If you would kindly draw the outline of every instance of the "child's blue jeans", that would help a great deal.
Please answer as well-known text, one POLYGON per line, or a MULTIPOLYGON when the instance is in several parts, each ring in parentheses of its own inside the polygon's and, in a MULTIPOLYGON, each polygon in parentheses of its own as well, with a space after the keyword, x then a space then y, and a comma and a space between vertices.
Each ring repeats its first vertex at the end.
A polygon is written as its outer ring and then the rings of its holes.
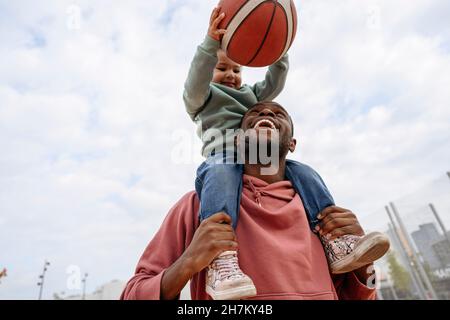
MULTIPOLYGON (((200 221, 201 221, 219 212, 225 212, 231 217, 233 228, 236 228, 238 221, 242 187, 243 165, 235 163, 233 154, 217 153, 209 156, 207 160, 201 164, 197 171, 197 177, 195 183, 196 191, 200 199, 200 221)), ((318 222, 317 216, 324 208, 334 205, 334 201, 328 189, 319 174, 309 166, 293 160, 286 160, 286 178, 291 181, 294 188, 301 198, 306 211, 311 230, 315 233, 315 228, 318 222)))

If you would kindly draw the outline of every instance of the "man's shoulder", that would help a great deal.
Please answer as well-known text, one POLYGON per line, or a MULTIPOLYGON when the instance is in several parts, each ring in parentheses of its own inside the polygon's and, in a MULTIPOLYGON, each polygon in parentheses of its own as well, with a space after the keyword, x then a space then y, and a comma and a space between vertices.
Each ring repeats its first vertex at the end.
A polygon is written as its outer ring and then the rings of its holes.
POLYGON ((185 193, 176 203, 173 207, 173 208, 180 207, 193 206, 198 205, 199 201, 196 191, 192 191, 185 193))
POLYGON ((183 225, 189 228, 195 227, 198 225, 197 220, 198 222, 199 201, 198 197, 195 191, 190 191, 182 196, 171 208, 165 218, 165 223, 174 226, 179 226, 183 225))
POLYGON ((186 193, 180 198, 179 202, 198 202, 198 198, 197 194, 195 190, 193 190, 186 193))
POLYGON ((180 212, 185 215, 195 215, 198 213, 199 203, 199 199, 196 192, 194 191, 190 191, 183 195, 172 207, 170 211, 170 213, 176 212, 180 212))

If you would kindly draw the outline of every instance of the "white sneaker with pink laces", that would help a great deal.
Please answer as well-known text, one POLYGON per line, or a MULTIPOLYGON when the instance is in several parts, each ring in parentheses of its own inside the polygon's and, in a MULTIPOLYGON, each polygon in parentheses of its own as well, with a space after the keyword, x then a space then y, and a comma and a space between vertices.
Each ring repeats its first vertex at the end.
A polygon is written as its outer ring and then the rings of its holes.
POLYGON ((239 266, 238 262, 237 251, 227 251, 222 253, 208 266, 206 284, 206 292, 215 300, 236 300, 257 295, 256 294, 256 289, 251 279, 247 275, 243 273, 239 266))
POLYGON ((375 261, 382 257, 389 249, 390 245, 389 238, 381 232, 373 232, 365 236, 345 235, 334 240, 330 241, 326 237, 320 236, 328 261, 330 269, 332 274, 337 274, 346 273, 358 269, 375 261))

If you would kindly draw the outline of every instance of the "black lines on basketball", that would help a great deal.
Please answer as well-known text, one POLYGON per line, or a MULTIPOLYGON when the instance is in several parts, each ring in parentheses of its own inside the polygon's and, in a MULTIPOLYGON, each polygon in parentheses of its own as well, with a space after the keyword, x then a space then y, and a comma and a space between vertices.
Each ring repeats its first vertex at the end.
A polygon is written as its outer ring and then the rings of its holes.
POLYGON ((234 14, 232 17, 229 21, 225 28, 226 29, 228 29, 229 26, 237 15, 238 15, 244 6, 248 4, 247 3, 251 0, 246 0, 239 8, 234 14))
POLYGON ((270 31, 273 21, 276 11, 277 5, 277 1, 266 1, 259 4, 261 5, 268 2, 272 2, 274 6, 273 9, 272 15, 269 23, 262 41, 258 49, 252 58, 247 64, 249 65, 250 64, 255 60, 262 48, 270 31))

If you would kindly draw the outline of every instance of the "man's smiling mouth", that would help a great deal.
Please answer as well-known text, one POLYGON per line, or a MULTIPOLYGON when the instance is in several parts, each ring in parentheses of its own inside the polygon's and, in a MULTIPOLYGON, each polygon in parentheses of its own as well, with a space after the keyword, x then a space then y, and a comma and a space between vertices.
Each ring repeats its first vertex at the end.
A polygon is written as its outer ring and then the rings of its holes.
POLYGON ((263 120, 259 120, 253 127, 255 129, 264 128, 272 130, 276 130, 276 126, 275 125, 271 120, 267 119, 261 119, 263 120))

